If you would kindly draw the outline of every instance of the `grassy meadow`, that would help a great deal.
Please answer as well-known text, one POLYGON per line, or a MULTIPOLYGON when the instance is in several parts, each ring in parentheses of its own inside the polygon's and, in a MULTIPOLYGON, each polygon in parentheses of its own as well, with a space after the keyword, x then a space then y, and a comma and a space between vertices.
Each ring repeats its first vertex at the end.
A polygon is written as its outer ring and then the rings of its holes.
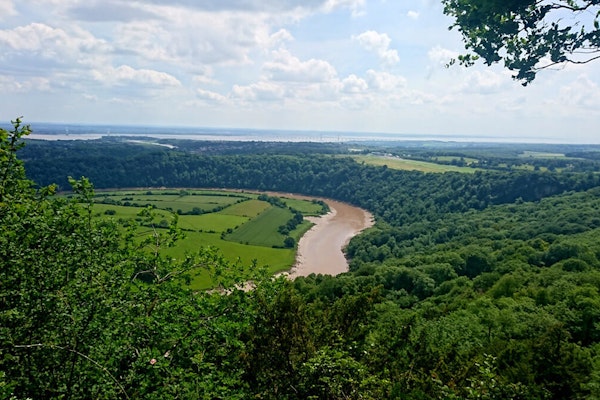
MULTIPOLYGON (((322 205, 312 201, 281 197, 283 206, 259 199, 259 194, 237 192, 198 190, 154 190, 150 191, 136 190, 122 191, 98 192, 95 197, 94 214, 95 218, 110 218, 124 225, 132 221, 136 221, 144 226, 139 227, 140 235, 151 234, 154 229, 166 231, 174 216, 178 215, 178 227, 184 231, 185 237, 177 242, 174 247, 162 249, 165 256, 179 259, 208 246, 217 248, 230 263, 242 269, 255 263, 259 266, 265 266, 273 273, 289 269, 294 263, 296 251, 295 246, 285 248, 285 240, 289 236, 297 243, 301 236, 313 225, 305 220, 285 236, 277 230, 294 216, 292 210, 300 211, 305 216, 322 214, 325 210, 322 205), (151 210, 151 218, 139 214, 145 210, 151 210)), ((199 289, 212 287, 211 277, 205 272, 200 271, 191 281, 191 287, 199 289)))
POLYGON ((351 157, 360 163, 377 166, 382 166, 386 165, 388 168, 400 170, 413 170, 431 173, 458 172, 465 173, 474 173, 476 169, 468 167, 463 167, 422 161, 375 155, 353 155, 351 157))

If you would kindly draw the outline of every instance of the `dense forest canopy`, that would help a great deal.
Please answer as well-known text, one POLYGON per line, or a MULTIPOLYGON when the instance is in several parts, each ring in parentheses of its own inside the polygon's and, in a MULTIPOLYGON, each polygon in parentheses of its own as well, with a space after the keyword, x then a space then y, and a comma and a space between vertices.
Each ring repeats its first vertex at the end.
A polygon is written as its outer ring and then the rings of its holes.
POLYGON ((535 399, 598 398, 600 394, 600 251, 599 178, 596 172, 565 168, 484 170, 471 174, 431 174, 365 165, 331 151, 321 153, 285 152, 207 154, 120 143, 31 143, 19 150, 28 129, 17 120, 12 131, 0 134, 0 331, 0 398, 37 398, 368 399, 535 399), (256 266, 254 290, 243 292, 234 286, 241 278, 215 249, 205 249, 175 261, 147 248, 170 245, 181 234, 175 223, 140 240, 110 221, 90 218, 94 187, 229 187, 276 190, 331 197, 361 206, 376 214, 377 226, 350 242, 351 272, 335 277, 315 275, 290 281, 269 278, 256 266), (192 292, 185 283, 190 271, 200 266, 211 273, 224 291, 192 292), (72 185, 73 198, 52 196, 55 181, 63 190, 72 185), (66 175, 88 178, 66 181, 66 175))

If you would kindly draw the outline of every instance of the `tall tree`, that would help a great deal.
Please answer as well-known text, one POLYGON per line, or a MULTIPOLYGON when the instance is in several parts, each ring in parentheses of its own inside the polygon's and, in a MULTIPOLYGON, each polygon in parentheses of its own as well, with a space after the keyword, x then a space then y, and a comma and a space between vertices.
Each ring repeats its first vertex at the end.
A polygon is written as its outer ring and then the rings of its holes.
MULTIPOLYGON (((538 71, 558 64, 567 63, 581 64, 600 58, 600 1, 596 0, 442 0, 445 14, 454 18, 455 22, 450 28, 457 28, 461 33, 467 49, 470 53, 457 57, 460 64, 470 66, 480 57, 486 65, 503 62, 505 67, 516 73, 512 77, 526 85, 534 80, 538 71)), ((452 65, 457 60, 451 60, 452 65)))

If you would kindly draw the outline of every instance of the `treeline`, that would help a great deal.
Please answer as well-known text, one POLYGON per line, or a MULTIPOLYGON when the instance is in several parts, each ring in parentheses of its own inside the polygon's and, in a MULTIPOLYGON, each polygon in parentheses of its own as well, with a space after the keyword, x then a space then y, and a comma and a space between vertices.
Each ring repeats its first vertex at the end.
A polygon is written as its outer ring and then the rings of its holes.
POLYGON ((204 141, 179 139, 175 140, 171 139, 160 139, 156 142, 174 146, 179 150, 196 154, 209 155, 233 155, 248 154, 252 155, 261 154, 285 154, 289 155, 304 154, 342 154, 348 151, 348 145, 335 143, 305 142, 275 142, 241 141, 204 141))
POLYGON ((41 185, 56 183, 63 189, 68 188, 66 176, 78 177, 86 176, 99 188, 130 187, 214 187, 282 191, 334 198, 366 208, 391 225, 399 226, 416 221, 436 220, 446 213, 464 212, 471 209, 481 210, 491 205, 510 203, 518 200, 530 201, 572 190, 580 191, 599 185, 600 176, 593 173, 560 173, 517 171, 511 173, 493 172, 469 174, 427 174, 415 171, 399 171, 385 168, 362 165, 349 158, 320 155, 255 155, 203 156, 169 150, 152 151, 134 146, 84 144, 68 149, 59 148, 55 153, 45 150, 39 154, 36 147, 28 149, 25 160, 28 176, 41 185))

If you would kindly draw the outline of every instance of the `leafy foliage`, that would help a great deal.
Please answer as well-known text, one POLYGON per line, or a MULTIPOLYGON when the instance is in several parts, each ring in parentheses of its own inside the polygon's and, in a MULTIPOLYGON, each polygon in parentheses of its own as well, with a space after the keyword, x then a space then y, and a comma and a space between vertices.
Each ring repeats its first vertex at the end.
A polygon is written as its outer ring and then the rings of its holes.
POLYGON ((599 58, 600 44, 600 5, 597 0, 454 0, 443 0, 444 13, 456 19, 452 27, 456 27, 461 33, 467 49, 475 53, 458 56, 459 63, 470 66, 480 57, 488 65, 502 61, 505 67, 515 72, 514 78, 526 85, 535 79, 537 72, 541 69, 564 62, 577 63, 585 63, 599 58))
POLYGON ((70 200, 48 197, 53 188, 32 189, 32 183, 25 179, 21 163, 14 156, 22 137, 30 131, 17 120, 11 133, 2 132, 0 139, 4 156, 1 163, 3 201, 0 205, 0 223, 3 229, 0 241, 0 368, 3 372, 1 387, 4 395, 20 398, 136 398, 213 397, 215 393, 231 398, 240 397, 244 387, 234 377, 240 373, 235 361, 243 345, 229 340, 245 328, 251 315, 243 311, 244 295, 223 296, 215 293, 192 293, 182 284, 188 271, 201 267, 210 269, 226 287, 236 283, 236 277, 227 275, 228 266, 218 254, 207 249, 178 263, 162 257, 156 249, 177 239, 178 232, 175 226, 163 234, 155 233, 143 241, 133 240, 134 227, 125 234, 111 222, 96 222, 91 216, 93 191, 88 180, 71 181, 76 196, 70 200), (200 379, 199 371, 214 374, 210 381, 200 379))

